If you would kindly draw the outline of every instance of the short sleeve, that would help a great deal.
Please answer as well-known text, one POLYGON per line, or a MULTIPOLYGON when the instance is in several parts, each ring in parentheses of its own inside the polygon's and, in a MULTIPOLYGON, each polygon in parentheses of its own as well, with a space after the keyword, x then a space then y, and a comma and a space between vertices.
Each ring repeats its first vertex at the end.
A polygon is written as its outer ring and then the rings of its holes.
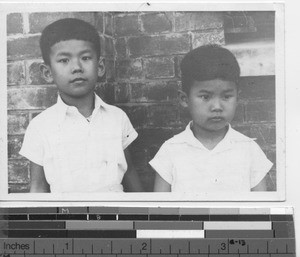
POLYGON ((27 128, 24 138, 22 146, 20 151, 19 154, 25 157, 29 160, 39 165, 43 166, 44 147, 43 146, 42 141, 43 143, 42 137, 37 128, 36 123, 32 122, 31 122, 27 128))
POLYGON ((122 124, 122 143, 123 149, 125 149, 137 138, 138 134, 133 127, 126 113, 123 113, 122 124))
POLYGON ((272 168, 273 164, 272 162, 268 160, 265 154, 255 141, 253 141, 251 145, 251 152, 250 150, 251 156, 251 188, 252 188, 259 184, 261 181, 270 170, 272 168))
POLYGON ((170 152, 168 149, 168 145, 165 143, 164 143, 159 150, 155 156, 149 163, 153 168, 165 181, 171 185, 172 185, 173 179, 173 163, 171 159, 170 158, 170 152))

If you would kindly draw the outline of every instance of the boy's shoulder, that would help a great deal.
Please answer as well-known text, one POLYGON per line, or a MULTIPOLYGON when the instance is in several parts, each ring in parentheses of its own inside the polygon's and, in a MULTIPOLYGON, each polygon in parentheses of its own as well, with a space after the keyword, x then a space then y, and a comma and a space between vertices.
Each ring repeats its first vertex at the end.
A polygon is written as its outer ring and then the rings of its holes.
POLYGON ((120 107, 106 103, 102 101, 102 104, 104 108, 105 109, 113 115, 122 115, 126 114, 120 107))
MULTIPOLYGON (((234 129, 231 126, 228 132, 229 133, 228 137, 230 141, 238 143, 250 143, 255 142, 256 138, 251 138, 234 129)), ((187 127, 185 130, 175 135, 171 138, 165 141, 165 144, 170 145, 175 144, 179 144, 186 143, 192 135, 193 138, 193 136, 191 130, 190 131, 187 127)))
POLYGON ((57 104, 54 104, 54 105, 44 110, 33 118, 30 123, 32 125, 48 126, 47 125, 48 123, 52 123, 56 121, 54 120, 57 120, 60 112, 59 111, 59 107, 58 109, 57 104))
POLYGON ((236 142, 255 142, 256 138, 251 138, 234 129, 230 127, 230 140, 236 142))

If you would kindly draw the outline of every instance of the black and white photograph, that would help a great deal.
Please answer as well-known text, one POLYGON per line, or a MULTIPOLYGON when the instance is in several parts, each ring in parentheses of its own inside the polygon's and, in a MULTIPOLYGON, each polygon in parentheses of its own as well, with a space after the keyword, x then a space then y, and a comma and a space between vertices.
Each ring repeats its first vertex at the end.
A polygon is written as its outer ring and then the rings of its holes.
POLYGON ((6 72, 1 79, 1 124, 6 124, 0 128, 1 157, 0 182, 2 200, 133 201, 285 201, 285 110, 284 49, 284 16, 282 4, 197 4, 193 6, 153 4, 125 7, 106 4, 81 5, 65 8, 64 3, 49 7, 31 4, 23 8, 9 8, 0 14, 6 28, 1 30, 1 66, 6 72))

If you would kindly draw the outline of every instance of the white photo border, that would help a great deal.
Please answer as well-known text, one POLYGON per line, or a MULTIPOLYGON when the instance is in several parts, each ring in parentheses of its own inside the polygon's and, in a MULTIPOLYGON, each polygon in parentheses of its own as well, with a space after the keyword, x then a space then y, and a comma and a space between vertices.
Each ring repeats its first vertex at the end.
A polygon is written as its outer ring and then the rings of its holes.
POLYGON ((125 4, 111 3, 63 3, 59 4, 45 3, 36 3, 0 4, 0 20, 1 24, 0 33, 0 66, 2 73, 0 77, 0 122, 1 126, 0 131, 0 200, 9 201, 40 201, 63 202, 67 201, 76 202, 156 202, 210 202, 227 201, 231 202, 240 201, 285 201, 285 157, 285 99, 284 32, 284 6, 283 2, 271 3, 225 3, 193 3, 189 5, 181 3, 168 4, 152 3, 150 5, 138 3, 129 3, 125 4), (58 194, 8 193, 8 178, 7 123, 7 45, 6 22, 6 15, 13 12, 18 12, 22 13, 31 12, 61 12, 67 10, 70 12, 83 12, 129 11, 133 12, 170 11, 275 11, 275 51, 276 97, 276 140, 277 188, 276 192, 250 192, 239 196, 231 193, 219 195, 220 194, 204 194, 153 193, 149 192, 143 193, 123 193, 71 194, 58 194))

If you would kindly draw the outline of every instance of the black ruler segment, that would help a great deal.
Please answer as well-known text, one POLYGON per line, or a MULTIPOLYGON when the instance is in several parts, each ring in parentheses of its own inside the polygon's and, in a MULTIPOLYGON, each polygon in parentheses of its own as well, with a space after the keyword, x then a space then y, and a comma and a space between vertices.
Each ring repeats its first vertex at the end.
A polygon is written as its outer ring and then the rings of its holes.
POLYGON ((92 220, 117 220, 117 215, 113 214, 89 214, 89 218, 87 219, 92 220))
POLYGON ((29 214, 28 217, 29 215, 29 220, 57 220, 57 214, 29 214))
POLYGON ((271 215, 271 219, 269 220, 274 221, 293 221, 293 216, 291 215, 271 215))
POLYGON ((209 218, 210 216, 210 221, 229 221, 238 220, 238 215, 210 215, 209 218))
POLYGON ((274 231, 272 230, 206 230, 205 233, 205 237, 208 238, 232 238, 274 238, 274 231))
POLYGON ((181 221, 209 221, 209 215, 181 215, 180 218, 181 221))
POLYGON ((148 220, 149 218, 149 216, 144 214, 119 214, 118 216, 118 220, 148 220))
POLYGON ((179 219, 179 215, 163 215, 155 214, 153 215, 149 215, 149 220, 158 220, 173 221, 178 221, 179 219))
POLYGON ((88 219, 88 215, 86 214, 57 214, 57 220, 86 220, 88 219))
POLYGON ((7 228, 11 230, 14 229, 24 229, 22 230, 31 229, 65 229, 65 222, 63 221, 39 221, 11 221, 7 223, 7 228))

